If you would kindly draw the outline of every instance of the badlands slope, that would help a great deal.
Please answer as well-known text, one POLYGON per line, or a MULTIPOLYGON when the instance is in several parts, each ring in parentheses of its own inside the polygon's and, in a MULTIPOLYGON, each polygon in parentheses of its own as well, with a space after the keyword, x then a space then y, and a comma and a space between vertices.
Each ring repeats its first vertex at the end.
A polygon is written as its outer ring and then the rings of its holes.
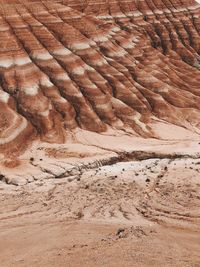
POLYGON ((0 266, 5 267, 69 267, 200 267, 200 59, 200 5, 192 0, 57 0, 53 1, 27 0, 0 0, 0 203, 0 266))
POLYGON ((134 135, 146 138, 162 138, 162 133, 158 133, 154 126, 162 122, 182 127, 199 135, 200 130, 200 112, 199 105, 200 97, 199 86, 200 82, 199 69, 200 37, 200 6, 194 1, 99 1, 12 1, 8 3, 1 0, 0 17, 0 107, 1 114, 0 123, 0 152, 6 157, 15 156, 26 150, 31 143, 39 140, 50 143, 66 143, 69 139, 69 135, 76 129, 82 129, 100 133, 113 129, 127 131, 134 135))
MULTIPOLYGON (((198 150, 198 144, 200 129, 200 77, 199 73, 200 63, 199 55, 200 51, 200 5, 194 1, 92 1, 21 1, 14 0, 9 2, 1 0, 0 11, 0 157, 0 170, 1 180, 11 183, 23 183, 37 179, 40 172, 42 176, 64 176, 68 168, 70 155, 83 159, 99 155, 98 148, 106 153, 131 152, 137 150, 153 150, 160 145, 160 151, 169 153, 161 146, 169 141, 193 141, 192 147, 198 150), (26 166, 30 169, 30 173, 18 180, 26 166), (90 152, 86 152, 85 146, 89 146, 90 152), (45 163, 41 160, 45 158, 45 163)), ((175 153, 179 153, 179 149, 169 148, 175 153)))

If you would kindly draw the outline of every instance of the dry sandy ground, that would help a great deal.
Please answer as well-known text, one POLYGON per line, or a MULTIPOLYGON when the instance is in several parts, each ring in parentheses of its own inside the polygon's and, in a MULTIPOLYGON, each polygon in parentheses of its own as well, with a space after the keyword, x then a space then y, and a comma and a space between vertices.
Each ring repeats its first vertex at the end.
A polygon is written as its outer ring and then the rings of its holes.
POLYGON ((80 174, 59 179, 38 180, 22 186, 6 185, 1 181, 0 210, 0 267, 25 267, 29 266, 40 267, 70 266, 75 267, 118 267, 140 267, 148 266, 171 267, 175 266, 184 267, 200 267, 200 159, 190 157, 178 158, 166 159, 153 158, 144 160, 123 162, 84 171, 80 174))
POLYGON ((9 160, 0 157, 0 267, 130 267, 144 267, 148 266, 169 267, 200 267, 200 139, 198 134, 194 134, 182 128, 166 124, 159 124, 156 131, 162 133, 163 139, 142 139, 126 132, 118 132, 110 131, 102 135, 80 130, 72 134, 67 145, 51 145, 40 143, 36 144, 17 160, 13 158, 9 160))

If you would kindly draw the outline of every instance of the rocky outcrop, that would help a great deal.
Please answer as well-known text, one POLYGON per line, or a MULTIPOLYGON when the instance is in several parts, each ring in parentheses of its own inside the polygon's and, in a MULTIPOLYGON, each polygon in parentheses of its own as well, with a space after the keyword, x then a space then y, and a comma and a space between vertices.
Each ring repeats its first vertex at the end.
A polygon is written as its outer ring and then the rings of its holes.
POLYGON ((184 127, 200 134, 200 77, 199 73, 200 35, 200 6, 194 1, 143 0, 135 1, 131 0, 103 1, 75 1, 69 0, 59 1, 40 1, 16 0, 7 2, 1 0, 0 18, 0 152, 7 154, 18 153, 25 148, 35 138, 52 143, 65 143, 67 136, 67 132, 79 127, 91 131, 102 132, 111 127, 115 129, 131 129, 136 135, 144 137, 156 137, 156 133, 150 127, 156 118, 184 127))

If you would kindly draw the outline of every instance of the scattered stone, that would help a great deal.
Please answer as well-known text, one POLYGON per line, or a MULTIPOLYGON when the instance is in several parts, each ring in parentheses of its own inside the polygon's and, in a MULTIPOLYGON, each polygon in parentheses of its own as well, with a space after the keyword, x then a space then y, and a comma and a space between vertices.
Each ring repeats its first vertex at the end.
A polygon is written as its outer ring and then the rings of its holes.
POLYGON ((117 236, 120 238, 122 238, 123 235, 125 231, 125 229, 121 228, 119 228, 117 232, 117 236))

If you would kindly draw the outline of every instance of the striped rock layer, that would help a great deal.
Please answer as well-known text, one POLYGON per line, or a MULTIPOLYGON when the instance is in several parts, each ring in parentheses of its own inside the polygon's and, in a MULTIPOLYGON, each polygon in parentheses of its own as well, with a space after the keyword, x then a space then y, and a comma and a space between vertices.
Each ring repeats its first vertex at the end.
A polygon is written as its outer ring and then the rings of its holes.
POLYGON ((150 125, 154 119, 162 120, 191 130, 200 133, 200 9, 200 5, 192 0, 91 0, 84 1, 76 0, 51 1, 23 0, 4 1, 0 0, 0 152, 7 154, 17 153, 25 149, 29 143, 37 138, 47 142, 56 143, 65 143, 67 133, 78 127, 91 131, 100 132, 106 131, 110 127, 118 129, 132 128, 137 135, 147 138, 156 136, 150 125))

